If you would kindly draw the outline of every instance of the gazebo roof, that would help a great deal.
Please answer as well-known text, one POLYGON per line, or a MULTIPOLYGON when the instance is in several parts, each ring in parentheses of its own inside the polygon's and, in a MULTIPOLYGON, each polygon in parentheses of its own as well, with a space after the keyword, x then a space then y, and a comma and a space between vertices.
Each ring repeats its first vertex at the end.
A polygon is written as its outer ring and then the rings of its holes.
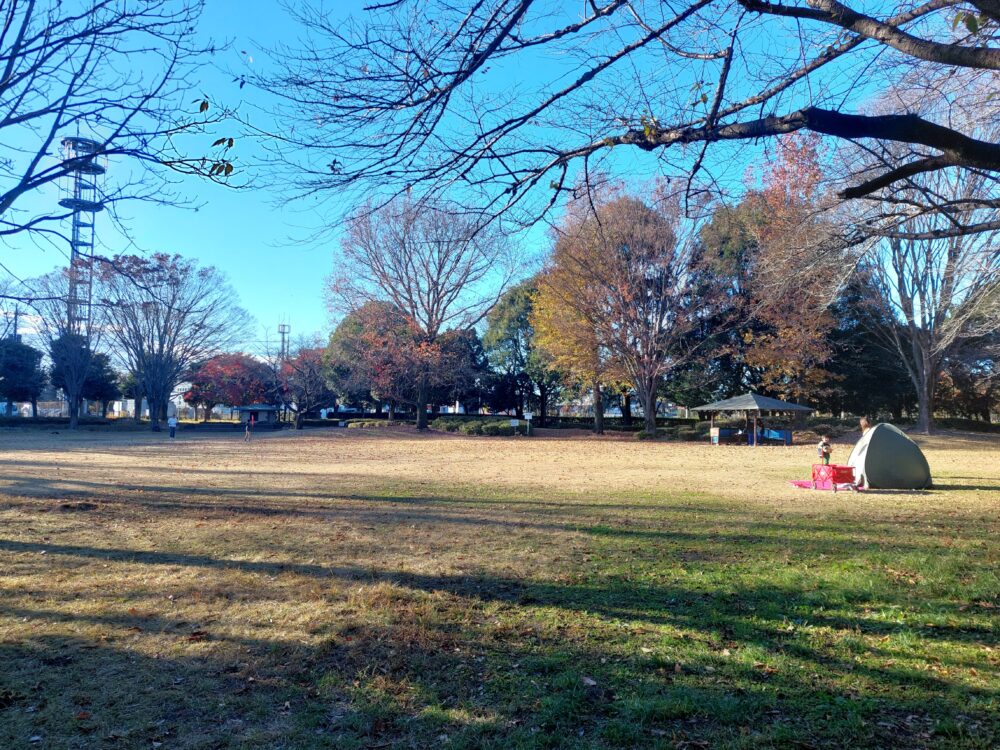
POLYGON ((279 411, 280 407, 264 404, 253 404, 251 405, 247 405, 235 407, 239 411, 279 411))
POLYGON ((698 407, 694 407, 693 411, 704 412, 725 412, 732 411, 755 412, 814 412, 814 408, 762 396, 751 391, 745 394, 698 407))

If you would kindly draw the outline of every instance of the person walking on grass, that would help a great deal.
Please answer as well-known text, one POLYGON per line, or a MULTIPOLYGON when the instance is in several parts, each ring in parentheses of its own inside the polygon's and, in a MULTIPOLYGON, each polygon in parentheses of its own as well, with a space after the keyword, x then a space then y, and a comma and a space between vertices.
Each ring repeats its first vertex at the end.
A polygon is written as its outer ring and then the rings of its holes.
POLYGON ((245 429, 244 442, 247 443, 251 442, 252 434, 253 417, 251 414, 245 423, 245 429))
POLYGON ((178 422, 177 417, 172 415, 173 416, 168 417, 167 423, 169 430, 169 436, 171 439, 175 438, 176 430, 178 422))

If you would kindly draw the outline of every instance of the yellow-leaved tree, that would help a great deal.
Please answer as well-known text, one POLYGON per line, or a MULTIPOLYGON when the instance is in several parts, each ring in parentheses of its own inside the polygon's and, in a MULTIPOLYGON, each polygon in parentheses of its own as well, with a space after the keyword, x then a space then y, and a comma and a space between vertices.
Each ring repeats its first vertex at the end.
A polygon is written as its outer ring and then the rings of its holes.
POLYGON ((714 291, 699 284, 700 257, 696 223, 684 217, 683 196, 655 191, 651 198, 644 199, 613 189, 571 206, 559 230, 550 260, 539 279, 534 324, 539 343, 552 357, 557 367, 590 384, 599 408, 602 385, 627 380, 634 386, 643 410, 645 430, 655 432, 657 390, 664 376, 689 358, 703 338, 696 335, 700 321, 713 310, 714 291))

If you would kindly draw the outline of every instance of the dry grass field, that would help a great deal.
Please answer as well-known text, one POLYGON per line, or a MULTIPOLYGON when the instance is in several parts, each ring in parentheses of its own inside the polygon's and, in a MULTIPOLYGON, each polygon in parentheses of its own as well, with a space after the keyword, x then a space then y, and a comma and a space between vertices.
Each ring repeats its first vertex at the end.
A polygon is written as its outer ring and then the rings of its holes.
MULTIPOLYGON (((786 480, 808 477, 812 446, 756 449, 587 437, 471 438, 397 431, 327 430, 262 434, 246 446, 240 433, 161 433, 0 431, 0 748, 646 748, 996 748, 1000 736, 1000 438, 957 435, 921 439, 937 484, 928 492, 821 493, 793 489, 786 480)), ((842 442, 833 456, 845 460, 850 445, 842 442)))

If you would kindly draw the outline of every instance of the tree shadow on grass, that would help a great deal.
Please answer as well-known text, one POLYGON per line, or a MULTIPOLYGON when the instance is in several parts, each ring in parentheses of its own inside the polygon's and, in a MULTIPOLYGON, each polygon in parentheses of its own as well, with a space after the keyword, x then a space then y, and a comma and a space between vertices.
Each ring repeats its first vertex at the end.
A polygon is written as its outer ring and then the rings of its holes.
MULTIPOLYGON (((550 600, 497 613, 481 595, 482 587, 425 590, 381 582, 365 589, 367 612, 332 623, 316 645, 242 637, 168 617, 115 613, 98 614, 6 607, 2 613, 43 627, 97 625, 105 632, 99 641, 51 633, 0 642, 0 694, 8 697, 0 709, 0 745, 15 747, 35 735, 51 747, 83 747, 99 739, 101 746, 211 748, 277 747, 312 748, 417 747, 503 748, 514 747, 674 747, 703 742, 713 747, 929 747, 947 731, 987 742, 996 735, 996 718, 969 705, 970 692, 902 669, 868 674, 846 661, 819 654, 770 631, 741 635, 726 631, 725 618, 697 622, 697 632, 724 636, 736 655, 728 658, 716 647, 677 653, 652 637, 622 647, 621 635, 593 630, 577 638, 565 624, 536 619, 533 607, 566 606, 548 587, 526 586, 509 590, 523 598, 550 596, 550 600), (740 658, 738 649, 764 645, 778 667, 740 658), (164 638, 177 644, 161 655, 164 638)), ((489 581, 489 589, 503 592, 509 585, 489 581)))

